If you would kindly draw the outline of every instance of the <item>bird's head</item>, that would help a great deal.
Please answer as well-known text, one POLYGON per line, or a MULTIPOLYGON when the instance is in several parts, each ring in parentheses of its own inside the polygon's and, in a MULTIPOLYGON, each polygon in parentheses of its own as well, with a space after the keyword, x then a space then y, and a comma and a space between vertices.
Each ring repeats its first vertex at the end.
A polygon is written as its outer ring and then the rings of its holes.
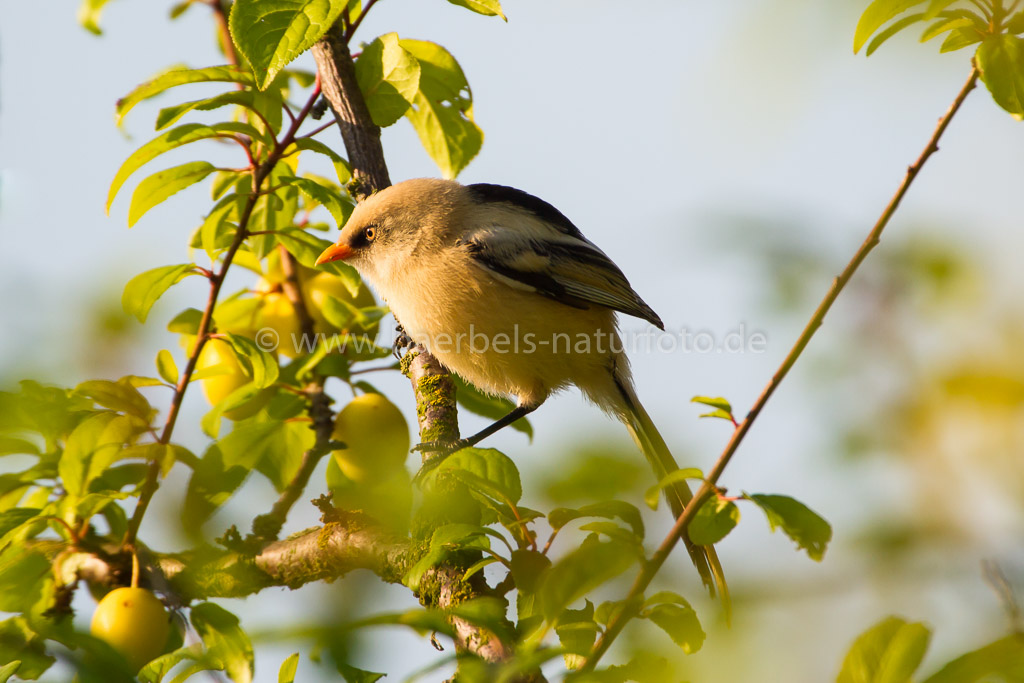
POLYGON ((445 241, 448 237, 463 200, 464 189, 457 182, 437 179, 413 179, 392 186, 372 195, 359 203, 344 226, 336 243, 325 250, 316 261, 316 265, 341 260, 348 262, 362 272, 372 274, 388 261, 408 254, 420 247, 433 243, 445 241))

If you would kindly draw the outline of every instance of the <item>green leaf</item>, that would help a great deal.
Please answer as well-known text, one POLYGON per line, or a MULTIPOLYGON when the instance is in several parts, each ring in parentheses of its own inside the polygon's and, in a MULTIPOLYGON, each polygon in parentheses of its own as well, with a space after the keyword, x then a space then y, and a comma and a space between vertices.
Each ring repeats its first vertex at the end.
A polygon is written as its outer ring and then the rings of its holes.
POLYGON ((168 331, 175 333, 194 335, 198 333, 198 329, 202 318, 202 312, 194 308, 188 308, 177 315, 169 322, 167 327, 168 331))
POLYGON ((657 509, 660 497, 662 491, 680 482, 684 482, 688 479, 704 479, 703 472, 697 468, 683 468, 669 473, 659 481, 656 485, 649 488, 644 495, 644 502, 653 510, 657 509))
POLYGON ((608 519, 618 518, 630 525, 634 533, 642 539, 644 535, 644 525, 639 511, 634 505, 621 501, 613 500, 586 505, 577 509, 557 508, 548 513, 548 521, 553 529, 559 529, 571 521, 585 517, 600 517, 608 519))
POLYGON ((601 542, 596 535, 589 535, 580 546, 558 561, 542 576, 537 594, 542 613, 551 621, 570 605, 594 589, 613 579, 627 570, 638 560, 636 549, 630 545, 617 541, 601 542))
MULTIPOLYGON (((516 407, 514 402, 501 396, 491 396, 482 392, 472 385, 467 383, 457 376, 452 375, 456 388, 456 397, 458 404, 470 412, 495 420, 502 418, 516 407)), ((525 434, 532 439, 533 435, 533 429, 527 418, 520 418, 511 424, 510 427, 525 434)))
POLYGON ((6 665, 16 662, 21 662, 17 668, 19 680, 36 680, 56 662, 56 658, 48 655, 45 639, 30 628, 26 619, 22 617, 16 617, 0 622, 0 664, 6 665))
POLYGON ((1018 12, 1006 22, 1006 26, 1007 32, 1015 35, 1024 33, 1024 10, 1018 12))
POLYGON ((731 415, 733 411, 730 403, 726 399, 719 397, 694 396, 691 400, 691 402, 705 405, 719 409, 731 415))
POLYGON ((130 415, 134 415, 147 424, 155 412, 145 397, 133 386, 129 382, 121 381, 114 382, 107 380, 91 380, 76 385, 75 392, 91 399, 101 406, 130 415))
POLYGON ((968 28, 972 26, 973 22, 970 18, 962 17, 945 17, 935 22, 924 31, 920 39, 922 43, 926 42, 945 32, 958 28, 968 28))
POLYGON ((926 0, 874 0, 866 9, 862 15, 855 30, 854 43, 854 53, 857 53, 873 34, 887 22, 903 12, 917 5, 921 4, 926 0))
POLYGON ((950 32, 940 48, 940 53, 945 53, 958 50, 976 43, 981 42, 983 35, 973 28, 970 29, 958 28, 950 32))
POLYGON ((334 219, 339 228, 344 225, 353 210, 354 206, 334 190, 309 178, 294 177, 287 182, 296 187, 304 194, 317 203, 325 207, 334 219))
POLYGON ((759 506, 764 512, 773 531, 780 527, 800 548, 805 549, 809 556, 816 561, 821 561, 832 537, 832 530, 828 522, 800 502, 790 497, 781 495, 753 494, 745 497, 759 506))
POLYGON ((312 138, 303 137, 297 139, 294 144, 297 149, 312 151, 328 157, 331 161, 333 165, 340 184, 344 186, 348 183, 351 178, 351 165, 342 157, 325 144, 312 138))
POLYGON ((167 382, 172 385, 177 385, 178 379, 178 371, 173 357, 170 351, 166 349, 161 349, 156 358, 156 365, 159 375, 167 382))
POLYGON ((241 628, 237 617, 214 603, 206 602, 193 606, 190 614, 191 622, 199 634, 211 655, 219 660, 223 669, 235 683, 251 683, 254 669, 253 649, 249 638, 241 628))
POLYGON ((256 111, 253 92, 244 90, 234 90, 211 97, 182 103, 161 109, 156 118, 155 129, 160 130, 174 123, 187 113, 194 110, 203 111, 210 111, 224 106, 235 105, 243 107, 252 111, 256 111))
POLYGON ((986 85, 997 104, 1019 120, 1024 116, 1024 40, 1012 35, 1002 34, 986 38, 978 49, 975 61, 981 73, 981 78, 986 85))
POLYGON ((494 449, 465 448, 449 456, 424 478, 424 486, 431 486, 438 478, 455 477, 471 489, 500 501, 518 502, 522 495, 522 488, 519 473, 514 463, 509 457, 494 449))
POLYGON ((740 518, 739 508, 733 502, 714 497, 705 502, 694 517, 687 530, 690 540, 696 545, 712 545, 723 539, 737 524, 740 518))
POLYGON ((409 110, 419 89, 421 70, 418 60, 401 45, 397 33, 392 32, 381 36, 365 47, 355 66, 356 77, 374 123, 381 128, 394 124, 409 110))
POLYGON ((126 314, 135 316, 141 323, 145 323, 149 312, 154 304, 169 288, 189 275, 195 274, 194 269, 196 265, 189 263, 180 265, 164 266, 149 270, 134 277, 126 285, 122 295, 122 307, 126 314))
POLYGON ((205 161, 195 161, 161 171, 148 177, 139 183, 133 194, 129 210, 128 221, 129 227, 133 226, 143 215, 155 206, 161 203, 178 192, 200 181, 213 172, 217 170, 215 166, 205 161))
POLYGON ((926 679, 921 683, 955 683, 993 681, 1024 681, 1024 639, 1018 634, 1013 634, 963 655, 949 662, 933 675, 926 679))
POLYGON ((108 412, 96 414, 83 422, 69 435, 58 464, 58 473, 62 484, 69 495, 78 497, 87 493, 90 482, 105 471, 110 465, 121 457, 125 445, 130 444, 139 433, 146 427, 145 423, 140 424, 138 420, 108 412))
POLYGON ((599 630, 594 619, 594 606, 588 599, 583 609, 577 610, 567 609, 559 616, 555 630, 564 651, 564 659, 567 669, 574 670, 582 666, 590 652, 596 640, 599 630))
POLYGON ((95 35, 101 35, 102 31, 99 25, 99 21, 103 10, 109 0, 82 0, 79 6, 78 14, 77 18, 81 26, 95 35))
POLYGON ((278 679, 278 683, 294 683, 296 673, 299 661, 299 653, 297 652, 287 657, 282 664, 279 670, 278 679))
POLYGON ((339 662, 337 665, 338 672, 342 675, 346 683, 375 683, 386 676, 387 674, 362 670, 344 663, 339 662))
POLYGON ((14 660, 0 667, 0 683, 6 683, 17 671, 21 664, 21 660, 14 660))
POLYGON ((439 527, 432 533, 428 551, 418 562, 411 567, 403 578, 403 583, 414 591, 418 591, 421 579, 432 567, 442 562, 453 552, 465 549, 478 548, 489 548, 489 543, 486 539, 490 536, 498 536, 507 546, 507 540, 494 530, 474 524, 454 523, 439 527))
POLYGON ((535 550, 523 549, 517 549, 511 553, 510 560, 511 571, 517 590, 521 593, 533 594, 536 589, 538 582, 543 574, 552 564, 550 559, 545 555, 535 550))
POLYGON ((929 4, 924 13, 924 20, 929 21, 934 19, 947 7, 957 1, 955 0, 930 0, 929 4))
POLYGON ((416 130, 425 149, 438 166, 444 178, 455 178, 476 155, 482 146, 483 134, 472 118, 472 95, 465 77, 456 60, 442 47, 432 42, 406 39, 402 39, 399 44, 419 60, 421 69, 420 88, 413 101, 413 106, 405 115, 416 130))
MULTIPOLYGON (((286 228, 277 233, 278 241, 303 265, 313 268, 317 257, 332 243, 328 241, 315 236, 306 231, 295 228, 286 228)), ((350 293, 355 297, 358 293, 362 284, 357 271, 349 265, 336 262, 317 267, 318 269, 334 274, 342 278, 350 293), (324 266, 333 266, 339 264, 343 267, 336 269, 327 268, 324 266)))
POLYGON ((686 654, 692 654, 700 650, 706 637, 695 611, 687 602, 683 600, 683 604, 673 603, 658 604, 643 611, 641 616, 650 620, 667 633, 676 644, 680 646, 686 654))
POLYGON ((232 40, 251 65, 256 76, 258 87, 262 90, 266 88, 278 73, 282 69, 321 38, 345 9, 348 4, 347 0, 236 0, 231 9, 229 24, 232 40))
POLYGON ((234 66, 220 66, 198 69, 176 68, 163 72, 151 80, 141 85, 117 102, 116 113, 116 122, 119 126, 123 118, 136 104, 177 86, 186 84, 204 82, 232 82, 247 86, 255 85, 253 78, 250 74, 234 66))
POLYGON ((143 667, 138 674, 139 683, 160 683, 166 675, 179 664, 187 661, 200 662, 187 670, 193 672, 208 670, 217 666, 214 662, 207 665, 202 661, 206 658, 201 644, 196 643, 189 646, 182 647, 154 659, 143 667))
POLYGON ((904 29, 922 20, 924 13, 916 13, 907 16, 893 23, 874 37, 868 45, 865 56, 871 56, 884 42, 904 29))
POLYGON ((921 623, 909 623, 899 617, 888 617, 859 636, 846 656, 836 683, 907 683, 922 661, 930 639, 930 630, 921 623))
POLYGON ((499 16, 507 22, 507 18, 503 13, 499 0, 447 0, 452 4, 467 8, 474 12, 487 16, 499 16))
MULTIPOLYGON (((230 135, 236 132, 223 124, 207 125, 193 123, 180 126, 166 132, 143 145, 128 157, 118 170, 108 191, 106 209, 108 213, 117 193, 127 179, 137 170, 163 153, 196 141, 230 135)), ((254 128, 251 132, 258 135, 254 128)))
POLYGON ((261 348, 251 339, 241 335, 226 333, 225 337, 232 346, 239 361, 243 364, 256 387, 260 389, 273 385, 277 381, 279 374, 279 367, 275 357, 261 348))
POLYGON ((16 507, 0 512, 0 539, 2 539, 10 532, 36 517, 41 512, 40 508, 16 507))
POLYGON ((468 581, 471 577, 482 570, 486 567, 499 561, 498 559, 492 556, 487 556, 472 565, 464 572, 461 580, 464 582, 468 581))

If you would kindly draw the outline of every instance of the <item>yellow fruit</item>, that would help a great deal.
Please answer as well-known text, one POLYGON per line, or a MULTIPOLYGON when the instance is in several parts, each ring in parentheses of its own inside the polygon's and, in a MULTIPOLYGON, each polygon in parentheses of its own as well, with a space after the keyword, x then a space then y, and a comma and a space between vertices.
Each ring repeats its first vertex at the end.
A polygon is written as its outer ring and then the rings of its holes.
POLYGON ((107 643, 124 656, 128 663, 136 670, 163 653, 171 631, 170 616, 152 592, 141 588, 122 587, 109 592, 98 604, 91 623, 91 633, 107 643))
MULTIPOLYGON (((211 405, 215 406, 236 390, 251 382, 229 342, 222 339, 210 339, 203 348, 196 365, 197 371, 217 368, 218 372, 201 380, 203 391, 211 405)), ((262 390, 260 398, 256 398, 234 409, 225 411, 224 416, 232 420, 241 420, 252 416, 263 407, 272 395, 270 388, 262 390)))
MULTIPOLYGON (((329 273, 319 273, 308 280, 306 287, 306 297, 310 304, 309 308, 316 325, 316 331, 329 334, 340 331, 327 321, 322 311, 327 304, 328 297, 332 297, 351 305, 356 308, 364 308, 377 305, 374 297, 365 284, 361 284, 357 293, 354 298, 345 283, 338 277, 329 273)), ((355 326, 351 329, 346 331, 357 334, 374 335, 378 328, 377 322, 365 327, 355 326)))
POLYGON ((302 345, 302 332, 294 306, 285 294, 281 292, 271 292, 262 296, 262 302, 257 318, 259 329, 270 328, 276 333, 277 351, 286 357, 293 358, 309 350, 302 345))
POLYGON ((354 398, 337 415, 333 438, 346 444, 346 449, 334 451, 334 458, 341 472, 353 482, 379 481, 403 467, 410 448, 408 426, 401 412, 384 396, 377 394, 365 394, 354 398))

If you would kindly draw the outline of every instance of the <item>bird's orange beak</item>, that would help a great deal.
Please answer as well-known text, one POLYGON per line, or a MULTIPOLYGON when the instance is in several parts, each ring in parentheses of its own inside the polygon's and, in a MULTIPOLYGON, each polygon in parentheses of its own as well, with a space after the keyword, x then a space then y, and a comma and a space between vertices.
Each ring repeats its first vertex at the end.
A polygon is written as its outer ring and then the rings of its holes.
POLYGON ((347 245, 341 243, 332 245, 323 251, 315 263, 316 266, 335 261, 347 259, 352 253, 352 249, 347 245))

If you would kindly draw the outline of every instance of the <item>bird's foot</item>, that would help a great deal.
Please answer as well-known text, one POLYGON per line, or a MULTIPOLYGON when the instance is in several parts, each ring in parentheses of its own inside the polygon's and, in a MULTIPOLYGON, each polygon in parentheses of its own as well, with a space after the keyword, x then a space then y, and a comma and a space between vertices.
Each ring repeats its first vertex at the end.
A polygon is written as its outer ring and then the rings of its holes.
POLYGON ((413 346, 415 343, 406 333, 402 325, 400 324, 395 327, 396 336, 392 346, 392 352, 395 357, 400 360, 403 355, 405 350, 413 346))
POLYGON ((435 459, 439 457, 443 458, 455 452, 471 445, 470 441, 466 439, 460 439, 451 442, 439 441, 431 441, 419 443, 410 450, 414 452, 436 454, 435 459))

